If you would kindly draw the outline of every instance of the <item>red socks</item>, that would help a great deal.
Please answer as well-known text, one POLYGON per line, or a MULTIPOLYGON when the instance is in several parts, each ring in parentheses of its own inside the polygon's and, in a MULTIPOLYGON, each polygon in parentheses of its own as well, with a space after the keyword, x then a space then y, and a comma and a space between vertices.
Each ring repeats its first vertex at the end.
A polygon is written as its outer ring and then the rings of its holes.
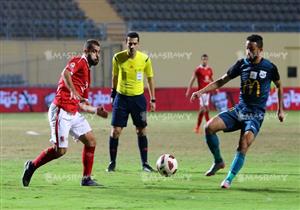
POLYGON ((209 121, 209 114, 207 110, 205 113, 204 111, 204 114, 206 121, 209 121))
POLYGON ((203 116, 203 112, 202 112, 198 114, 197 127, 199 128, 201 124, 203 116))
POLYGON ((37 168, 38 168, 43 165, 49 162, 54 159, 58 158, 57 154, 55 150, 55 148, 51 147, 47 148, 49 149, 44 150, 32 161, 36 169, 37 168))
POLYGON ((197 127, 199 128, 201 124, 203 116, 204 114, 206 121, 209 121, 209 115, 208 111, 204 111, 206 112, 202 112, 198 114, 197 127))
MULTIPOLYGON (((95 147, 90 147, 84 146, 82 153, 83 172, 83 176, 90 176, 92 171, 93 163, 94 159, 94 155, 95 147)), ((49 149, 44 150, 32 161, 36 169, 45 164, 53 160, 58 158, 55 148, 51 147, 47 148, 49 149)))
POLYGON ((83 172, 83 176, 87 177, 90 176, 91 176, 92 168, 93 167, 94 155, 95 147, 89 147, 85 145, 84 146, 82 153, 83 172))

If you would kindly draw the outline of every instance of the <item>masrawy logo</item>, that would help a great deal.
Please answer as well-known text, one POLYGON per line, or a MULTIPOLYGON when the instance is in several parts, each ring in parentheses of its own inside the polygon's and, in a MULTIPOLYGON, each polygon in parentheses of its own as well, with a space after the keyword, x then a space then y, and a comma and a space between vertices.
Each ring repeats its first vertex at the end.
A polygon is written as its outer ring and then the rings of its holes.
MULTIPOLYGON (((284 51, 278 52, 273 51, 273 52, 264 51, 261 53, 262 57, 263 57, 267 59, 281 59, 285 60, 287 57, 288 56, 288 52, 284 51)), ((236 55, 237 59, 241 59, 246 57, 246 52, 243 50, 238 50, 237 52, 236 50, 236 55)))
MULTIPOLYGON (((49 61, 55 60, 70 59, 73 57, 78 56, 82 55, 80 54, 82 53, 74 51, 64 52, 56 52, 49 49, 48 48, 45 52, 44 50, 44 55, 46 60, 49 61)), ((74 64, 73 68, 75 66, 74 64)), ((70 64, 69 66, 71 67, 70 64)))

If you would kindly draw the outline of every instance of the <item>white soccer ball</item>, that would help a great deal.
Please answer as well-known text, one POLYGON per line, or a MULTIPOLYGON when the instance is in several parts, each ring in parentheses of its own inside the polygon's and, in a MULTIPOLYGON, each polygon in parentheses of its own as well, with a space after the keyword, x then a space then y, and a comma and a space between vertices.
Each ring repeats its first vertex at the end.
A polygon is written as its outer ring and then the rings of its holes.
POLYGON ((156 166, 158 171, 162 176, 166 176, 167 177, 171 176, 176 173, 177 169, 178 169, 178 165, 177 161, 174 156, 173 156, 169 154, 162 154, 158 159, 156 163, 156 166))

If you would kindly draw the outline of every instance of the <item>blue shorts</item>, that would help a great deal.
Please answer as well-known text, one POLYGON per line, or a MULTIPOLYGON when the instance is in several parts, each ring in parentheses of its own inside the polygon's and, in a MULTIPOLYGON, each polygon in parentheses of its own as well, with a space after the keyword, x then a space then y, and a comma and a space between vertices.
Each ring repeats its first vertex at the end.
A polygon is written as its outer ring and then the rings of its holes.
POLYGON ((146 99, 144 95, 132 96, 127 96, 117 93, 113 103, 112 114, 112 118, 111 125, 115 127, 126 127, 127 125, 128 117, 130 113, 133 123, 136 127, 143 128, 147 126, 146 113, 147 104, 146 99))
POLYGON ((226 111, 219 114, 219 116, 224 122, 226 126, 226 128, 222 131, 226 132, 230 132, 238 130, 241 130, 242 134, 249 130, 253 132, 255 136, 257 135, 262 124, 263 120, 263 118, 261 114, 259 115, 251 113, 245 113, 241 114, 236 108, 232 108, 231 110, 226 111))

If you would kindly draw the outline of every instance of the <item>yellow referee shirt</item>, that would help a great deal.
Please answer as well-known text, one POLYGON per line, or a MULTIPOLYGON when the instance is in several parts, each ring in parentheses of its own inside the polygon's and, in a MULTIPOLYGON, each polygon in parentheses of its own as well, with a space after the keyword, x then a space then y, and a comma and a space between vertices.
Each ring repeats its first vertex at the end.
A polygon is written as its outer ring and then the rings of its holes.
POLYGON ((113 67, 112 74, 118 77, 117 92, 124 95, 131 96, 139 95, 143 94, 144 90, 144 75, 146 75, 146 78, 153 77, 153 71, 151 61, 149 57, 145 54, 137 50, 135 57, 133 59, 128 56, 127 49, 114 55, 112 63, 113 63, 113 67))

